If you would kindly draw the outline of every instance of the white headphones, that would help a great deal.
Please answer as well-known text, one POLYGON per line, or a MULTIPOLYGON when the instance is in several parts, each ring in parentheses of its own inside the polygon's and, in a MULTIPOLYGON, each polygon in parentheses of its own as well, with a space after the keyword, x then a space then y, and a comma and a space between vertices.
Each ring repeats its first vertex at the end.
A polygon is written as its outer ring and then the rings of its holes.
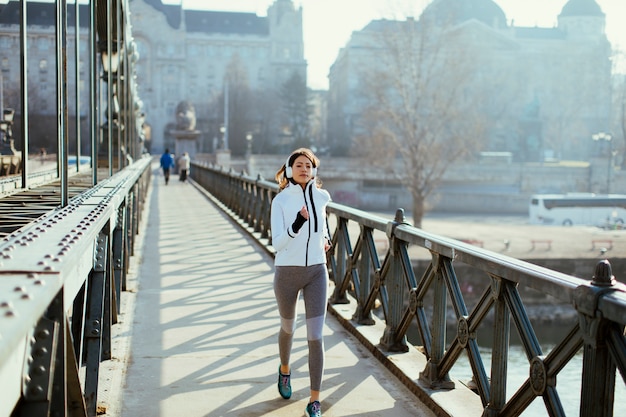
MULTIPOLYGON (((293 173, 292 166, 288 165, 290 160, 294 154, 291 154, 287 159, 285 163, 285 177, 287 178, 291 178, 293 177, 293 173)), ((317 167, 314 166, 312 170, 312 177, 316 177, 317 173, 317 167)), ((305 154, 298 154, 298 156, 303 155, 305 154)))

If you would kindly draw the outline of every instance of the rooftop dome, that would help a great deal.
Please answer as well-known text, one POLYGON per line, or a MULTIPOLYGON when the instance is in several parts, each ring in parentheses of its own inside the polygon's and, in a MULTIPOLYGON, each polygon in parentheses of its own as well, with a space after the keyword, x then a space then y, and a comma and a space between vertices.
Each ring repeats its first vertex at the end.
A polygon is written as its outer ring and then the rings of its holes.
POLYGON ((491 27, 503 28, 507 26, 506 18, 502 9, 493 0, 434 0, 424 11, 420 19, 428 20, 433 19, 438 25, 455 25, 473 19, 480 21, 491 27))
POLYGON ((595 0, 569 0, 564 6, 559 17, 591 16, 597 16, 601 17, 605 16, 600 6, 596 2, 595 0))

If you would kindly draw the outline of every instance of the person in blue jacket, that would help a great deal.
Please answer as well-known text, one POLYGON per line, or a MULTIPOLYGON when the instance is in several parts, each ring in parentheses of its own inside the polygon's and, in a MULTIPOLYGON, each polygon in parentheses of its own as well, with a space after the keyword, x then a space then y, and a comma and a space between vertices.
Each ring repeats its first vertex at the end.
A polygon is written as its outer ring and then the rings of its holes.
POLYGON ((304 299, 307 333, 310 388, 310 397, 305 410, 307 417, 321 417, 320 393, 324 367, 324 348, 322 335, 326 312, 329 274, 326 265, 326 252, 332 246, 326 220, 326 208, 331 199, 330 194, 322 188, 316 172, 321 162, 310 149, 300 148, 291 153, 286 162, 278 171, 275 177, 281 190, 273 199, 271 205, 271 229, 272 245, 276 251, 275 260, 274 290, 280 317, 280 327, 278 337, 280 364, 278 371, 278 391, 283 398, 289 399, 292 395, 290 357, 296 322, 296 304, 301 291, 304 299))
POLYGON ((173 156, 167 148, 166 148, 160 159, 160 165, 163 171, 166 186, 169 182, 171 168, 173 168, 175 164, 175 161, 173 156))

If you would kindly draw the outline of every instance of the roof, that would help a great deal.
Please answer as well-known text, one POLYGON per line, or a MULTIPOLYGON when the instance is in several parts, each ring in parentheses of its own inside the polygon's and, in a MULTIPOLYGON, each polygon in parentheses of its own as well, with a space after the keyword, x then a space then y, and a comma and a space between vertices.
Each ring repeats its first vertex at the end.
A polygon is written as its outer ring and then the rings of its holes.
POLYGON ((267 18, 257 16, 256 14, 243 12, 229 12, 198 10, 183 9, 181 4, 166 5, 162 3, 162 0, 144 0, 146 4, 163 13, 168 23, 173 29, 180 29, 182 19, 184 18, 185 27, 188 32, 220 33, 225 34, 241 34, 260 35, 265 36, 269 35, 269 24, 267 18))
POLYGON ((185 12, 185 23, 188 32, 204 32, 211 33, 260 35, 265 36, 269 35, 269 24, 267 19, 259 17, 255 14, 251 13, 227 12, 205 11, 189 10, 185 12))
MULTIPOLYGON (((56 19, 56 10, 55 3, 32 2, 30 0, 27 4, 27 25, 48 26, 55 25, 56 19)), ((12 0, 0 9, 0 24, 19 25, 21 21, 20 19, 21 9, 20 1, 16 0, 12 0)), ((89 28, 89 4, 79 5, 79 24, 81 28, 89 28)), ((67 23, 68 27, 74 27, 75 19, 75 5, 67 3, 67 23)))
POLYGON ((493 0, 435 0, 428 5, 422 14, 421 19, 433 19, 438 25, 456 25, 471 19, 475 19, 482 22, 488 26, 499 28, 505 28, 507 25, 506 17, 502 9, 493 0))
POLYGON ((604 17, 605 15, 600 7, 595 0, 569 0, 564 6, 561 12, 560 17, 579 17, 583 16, 598 17, 604 17))

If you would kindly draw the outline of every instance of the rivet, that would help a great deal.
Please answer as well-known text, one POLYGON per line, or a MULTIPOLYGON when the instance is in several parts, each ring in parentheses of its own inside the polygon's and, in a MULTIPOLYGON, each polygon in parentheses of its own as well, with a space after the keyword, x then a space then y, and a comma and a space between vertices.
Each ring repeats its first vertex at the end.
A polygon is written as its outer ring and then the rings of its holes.
POLYGON ((35 350, 34 355, 38 357, 42 357, 46 355, 47 355, 48 351, 46 347, 40 347, 35 350))
POLYGON ((36 337, 40 339, 47 339, 50 335, 50 334, 49 330, 45 329, 41 329, 37 334, 36 337))
POLYGON ((38 375, 45 375, 46 371, 46 369, 44 366, 40 365, 33 368, 33 374, 38 375))

